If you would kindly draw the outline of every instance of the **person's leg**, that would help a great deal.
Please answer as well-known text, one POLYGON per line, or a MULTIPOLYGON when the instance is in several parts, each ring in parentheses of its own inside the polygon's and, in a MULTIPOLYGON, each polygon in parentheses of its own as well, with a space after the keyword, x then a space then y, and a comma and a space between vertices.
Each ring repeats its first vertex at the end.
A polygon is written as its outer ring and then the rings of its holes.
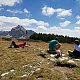
POLYGON ((68 49, 68 53, 73 53, 73 51, 69 50, 68 49))
POLYGON ((17 46, 16 43, 13 41, 12 40, 11 46, 13 46, 15 48, 19 48, 18 44, 17 46))
POLYGON ((14 47, 15 48, 19 48, 19 46, 15 44, 14 47))
POLYGON ((76 58, 80 57, 79 56, 78 53, 79 52, 75 50, 73 51, 69 50, 68 53, 69 53, 69 57, 76 58))
POLYGON ((48 50, 46 51, 50 54, 56 54, 58 53, 54 50, 48 50))
POLYGON ((73 57, 73 51, 69 50, 68 49, 69 57, 73 57))
POLYGON ((60 57, 62 54, 60 50, 56 50, 57 56, 58 57, 60 57))
POLYGON ((74 49, 73 54, 75 58, 80 58, 80 52, 76 50, 75 51, 74 49))
POLYGON ((14 47, 15 42, 13 40, 8 48, 12 48, 13 45, 14 47))

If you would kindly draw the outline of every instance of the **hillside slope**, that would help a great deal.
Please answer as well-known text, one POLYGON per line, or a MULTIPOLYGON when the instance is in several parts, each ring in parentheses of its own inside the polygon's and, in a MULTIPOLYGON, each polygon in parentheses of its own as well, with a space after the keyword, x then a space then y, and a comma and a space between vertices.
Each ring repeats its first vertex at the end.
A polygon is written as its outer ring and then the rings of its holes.
MULTIPOLYGON (((10 44, 11 42, 4 41, 0 41, 0 80, 80 80, 80 61, 78 61, 74 60, 75 63, 74 64, 73 63, 71 64, 72 63, 67 64, 70 66, 63 65, 65 66, 60 66, 56 64, 58 63, 59 61, 61 65, 62 64, 66 64, 67 59, 66 61, 62 61, 61 60, 61 63, 59 59, 54 58, 54 56, 46 53, 47 48, 48 44, 49 43, 41 42, 30 42, 28 43, 32 46, 27 46, 23 49, 24 48, 18 48, 16 49, 12 48, 12 49, 7 48, 10 44), (74 65, 74 66, 73 68, 72 64, 74 65), (68 67, 71 66, 70 68, 68 67), (42 56, 43 55, 45 56, 42 56)), ((72 48, 72 45, 70 44, 63 44, 63 47, 61 48, 63 52, 65 52, 68 50, 65 48, 66 51, 65 51, 62 49, 68 45, 69 47, 68 49, 72 48)), ((74 59, 69 59, 72 60, 74 59)))

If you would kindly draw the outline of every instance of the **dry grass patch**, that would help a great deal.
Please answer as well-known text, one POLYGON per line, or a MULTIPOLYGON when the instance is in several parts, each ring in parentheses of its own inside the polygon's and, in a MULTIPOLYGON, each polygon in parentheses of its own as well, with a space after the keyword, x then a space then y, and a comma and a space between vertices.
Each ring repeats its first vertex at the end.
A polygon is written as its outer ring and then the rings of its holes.
MULTIPOLYGON (((78 80, 80 78, 79 75, 80 75, 78 68, 76 72, 76 69, 73 69, 72 73, 64 72, 63 72, 59 70, 55 69, 55 63, 52 61, 48 60, 49 57, 50 59, 50 54, 47 54, 46 51, 48 48, 48 43, 42 42, 29 42, 29 43, 31 46, 26 47, 22 48, 18 48, 16 49, 12 48, 8 48, 8 46, 9 46, 11 42, 7 41, 0 41, 0 80, 72 80, 70 79, 75 80, 75 79, 78 80), (41 54, 45 54, 46 58, 45 58, 39 55, 41 54), (77 74, 79 74, 78 76, 77 78, 77 74), (72 74, 76 73, 75 74, 75 75, 72 74), (69 75, 70 74, 72 75, 69 75)), ((66 53, 69 49, 73 49, 73 44, 62 44, 64 45, 60 48, 66 55, 66 53)), ((77 64, 80 64, 79 60, 78 63, 76 60, 77 64)))

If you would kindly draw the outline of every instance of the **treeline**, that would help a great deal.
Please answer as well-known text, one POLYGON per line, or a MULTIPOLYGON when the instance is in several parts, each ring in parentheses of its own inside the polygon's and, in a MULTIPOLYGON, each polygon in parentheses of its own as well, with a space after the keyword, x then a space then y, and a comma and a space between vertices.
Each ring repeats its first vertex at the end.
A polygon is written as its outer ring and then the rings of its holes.
POLYGON ((73 43, 75 39, 76 41, 76 39, 80 40, 79 38, 72 37, 60 35, 49 34, 45 34, 39 33, 37 34, 32 34, 34 35, 30 36, 30 39, 37 40, 41 40, 47 42, 53 39, 55 39, 55 37, 58 37, 59 38, 59 42, 66 43, 73 43))

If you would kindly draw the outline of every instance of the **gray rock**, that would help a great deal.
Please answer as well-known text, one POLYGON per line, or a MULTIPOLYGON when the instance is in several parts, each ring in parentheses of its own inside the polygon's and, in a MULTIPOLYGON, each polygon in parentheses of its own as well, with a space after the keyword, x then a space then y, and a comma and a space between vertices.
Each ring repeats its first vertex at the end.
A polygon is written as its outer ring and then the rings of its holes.
POLYGON ((9 36, 13 38, 18 38, 23 39, 21 38, 25 39, 27 37, 28 38, 35 33, 37 33, 31 30, 27 30, 23 27, 19 25, 18 26, 11 29, 11 31, 0 31, 0 36, 6 37, 10 37, 9 36))

